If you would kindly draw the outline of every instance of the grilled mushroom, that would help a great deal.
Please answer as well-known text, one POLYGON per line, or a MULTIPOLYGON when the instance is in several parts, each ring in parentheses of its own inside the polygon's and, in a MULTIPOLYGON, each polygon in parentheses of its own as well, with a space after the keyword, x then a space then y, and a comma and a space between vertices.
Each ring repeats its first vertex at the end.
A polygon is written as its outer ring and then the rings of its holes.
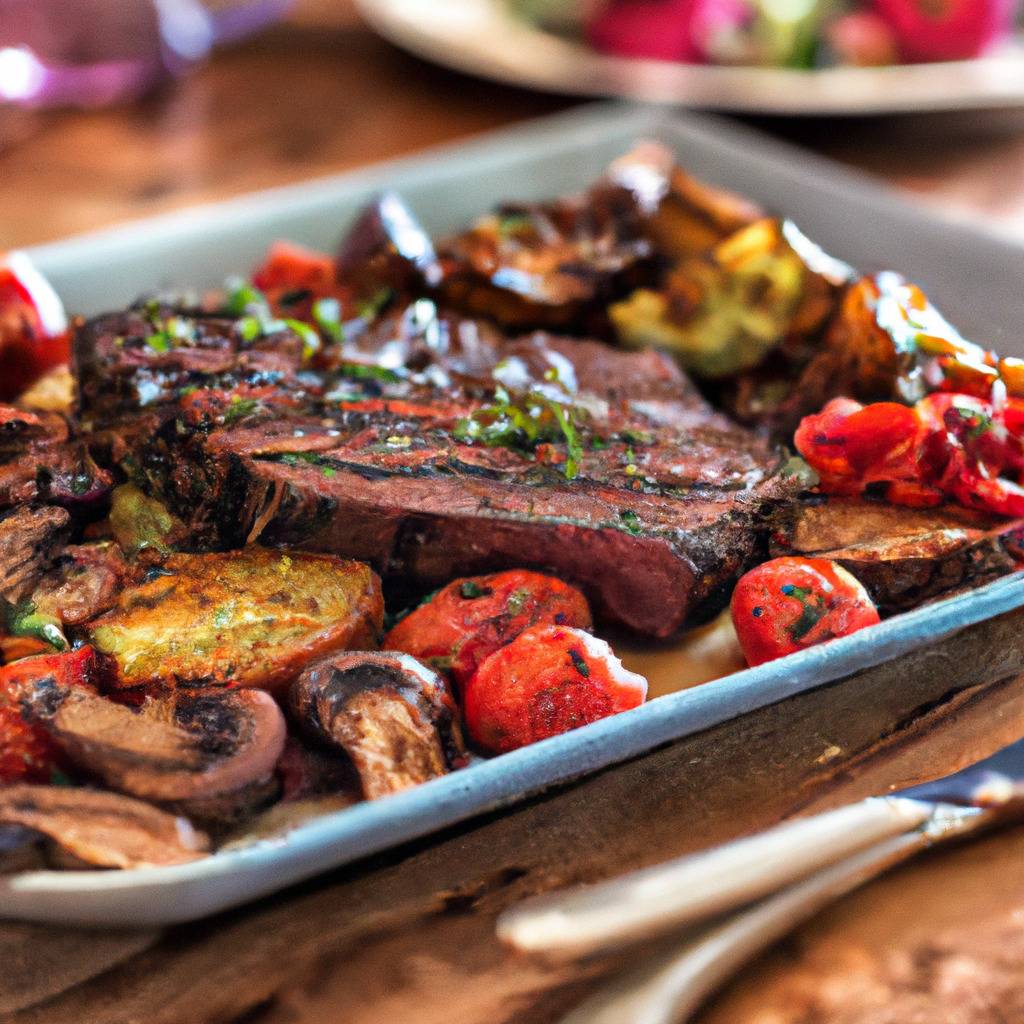
POLYGON ((437 777, 460 763, 465 751, 451 695, 444 680, 410 656, 399 652, 354 652, 323 660, 307 668, 291 687, 291 709, 304 729, 346 752, 357 770, 366 798, 375 799, 437 777))
POLYGON ((63 852, 81 862, 95 867, 128 868, 179 864, 201 858, 209 849, 208 840, 185 819, 162 811, 142 801, 117 794, 78 788, 19 784, 0 788, 0 826, 22 826, 43 835, 57 844, 63 852))
POLYGON ((47 730, 75 764, 117 791, 162 804, 207 823, 228 824, 270 801, 280 788, 273 771, 285 743, 286 726, 280 708, 268 694, 255 690, 211 690, 180 693, 147 701, 137 711, 83 688, 61 688, 51 679, 42 679, 21 700, 23 716, 47 730))

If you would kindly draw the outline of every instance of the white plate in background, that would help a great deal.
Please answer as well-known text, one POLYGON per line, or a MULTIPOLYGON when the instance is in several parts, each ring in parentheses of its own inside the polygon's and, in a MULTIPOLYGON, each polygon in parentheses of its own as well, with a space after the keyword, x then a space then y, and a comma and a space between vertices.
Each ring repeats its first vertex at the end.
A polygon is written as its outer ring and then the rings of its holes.
POLYGON ((372 28, 395 44, 426 59, 477 76, 544 91, 587 96, 611 96, 705 109, 776 115, 858 115, 927 111, 1024 108, 1024 42, 1009 43, 1003 53, 975 60, 867 68, 839 67, 808 71, 787 69, 711 66, 603 55, 580 42, 538 28, 510 14, 503 0, 356 0, 356 5, 372 28))

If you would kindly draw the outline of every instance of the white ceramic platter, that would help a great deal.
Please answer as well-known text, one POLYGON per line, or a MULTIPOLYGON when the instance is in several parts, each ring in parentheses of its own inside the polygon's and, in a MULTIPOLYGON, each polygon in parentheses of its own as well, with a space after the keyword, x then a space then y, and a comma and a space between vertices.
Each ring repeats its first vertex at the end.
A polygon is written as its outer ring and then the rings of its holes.
POLYGON ((704 109, 780 115, 857 115, 922 111, 1024 108, 1024 44, 1017 41, 998 54, 980 60, 870 68, 833 68, 811 71, 698 65, 614 57, 595 52, 585 44, 539 29, 511 15, 502 0, 355 0, 365 19, 384 37, 423 58, 474 75, 545 91, 588 96, 611 96, 704 109))
MULTIPOLYGON (((32 257, 75 312, 92 313, 122 305, 145 291, 173 284, 203 287, 219 284, 228 272, 252 267, 272 240, 282 237, 330 250, 366 199, 385 187, 400 191, 431 232, 451 231, 501 199, 551 196, 582 188, 639 138, 660 138, 695 173, 786 213, 835 255, 864 268, 899 267, 921 282, 968 335, 1004 351, 1024 355, 1018 327, 1024 320, 1024 290, 1018 286, 1024 250, 998 237, 939 219, 836 165, 725 121, 615 104, 599 104, 416 157, 128 225, 31 250, 32 257)), ((471 767, 406 792, 323 816, 281 838, 177 867, 120 872, 34 872, 0 878, 0 917, 59 922, 135 926, 189 920, 246 902, 322 872, 445 828, 792 696, 913 652, 1024 604, 1024 579, 1019 574, 806 652, 651 701, 641 708, 471 767)))

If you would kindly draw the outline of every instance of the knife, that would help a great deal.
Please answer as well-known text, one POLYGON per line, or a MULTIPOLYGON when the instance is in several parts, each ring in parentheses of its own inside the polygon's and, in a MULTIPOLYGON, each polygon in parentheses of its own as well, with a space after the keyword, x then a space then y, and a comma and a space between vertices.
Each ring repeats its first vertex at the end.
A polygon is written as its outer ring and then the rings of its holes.
MULTIPOLYGON (((502 914, 496 924, 500 939, 519 950, 576 958, 647 939, 704 921, 762 899, 822 870, 864 855, 898 837, 911 837, 899 847, 909 856, 936 843, 977 831, 1003 821, 1024 817, 1024 739, 985 760, 945 778, 883 797, 874 797, 821 814, 784 823, 767 831, 605 882, 529 899, 502 914)), ((883 857, 877 873, 888 866, 883 857)))

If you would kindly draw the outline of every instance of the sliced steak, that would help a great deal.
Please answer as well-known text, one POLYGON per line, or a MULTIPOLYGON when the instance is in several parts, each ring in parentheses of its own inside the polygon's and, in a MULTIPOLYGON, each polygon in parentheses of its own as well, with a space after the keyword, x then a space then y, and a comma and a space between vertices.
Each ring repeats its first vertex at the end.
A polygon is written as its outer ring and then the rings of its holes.
POLYGON ((68 424, 60 415, 42 412, 36 413, 0 404, 0 509, 30 502, 48 503, 72 506, 88 505, 104 497, 110 490, 110 477, 96 466, 83 443, 70 438, 68 424))
POLYGON ((184 366, 191 366, 186 389, 161 392, 159 416, 137 407, 146 429, 126 429, 137 386, 109 335, 124 328, 118 316, 93 321, 75 347, 111 353, 112 372, 126 377, 114 409, 99 389, 83 389, 83 417, 136 439, 116 457, 124 469, 152 490, 192 529, 197 546, 236 547, 250 541, 336 553, 370 562, 394 587, 419 593, 461 575, 522 566, 547 571, 583 587, 599 615, 645 634, 666 637, 686 623, 708 617, 724 604, 732 581, 764 550, 764 515, 796 492, 797 482, 779 476, 780 453, 713 412, 671 361, 653 352, 625 353, 597 343, 537 334, 509 342, 470 321, 437 315, 423 300, 411 311, 383 320, 346 349, 363 363, 340 358, 319 375, 303 371, 255 389, 237 365, 205 374, 195 369, 191 341, 186 339, 161 356, 164 373, 180 382, 184 366), (524 449, 468 442, 459 421, 495 401, 496 379, 512 393, 569 393, 583 450, 576 479, 566 479, 567 446, 558 435, 524 449))
POLYGON ((44 573, 60 553, 69 531, 70 517, 66 510, 54 507, 33 508, 21 507, 0 516, 0 597, 14 605, 31 594, 44 573))

